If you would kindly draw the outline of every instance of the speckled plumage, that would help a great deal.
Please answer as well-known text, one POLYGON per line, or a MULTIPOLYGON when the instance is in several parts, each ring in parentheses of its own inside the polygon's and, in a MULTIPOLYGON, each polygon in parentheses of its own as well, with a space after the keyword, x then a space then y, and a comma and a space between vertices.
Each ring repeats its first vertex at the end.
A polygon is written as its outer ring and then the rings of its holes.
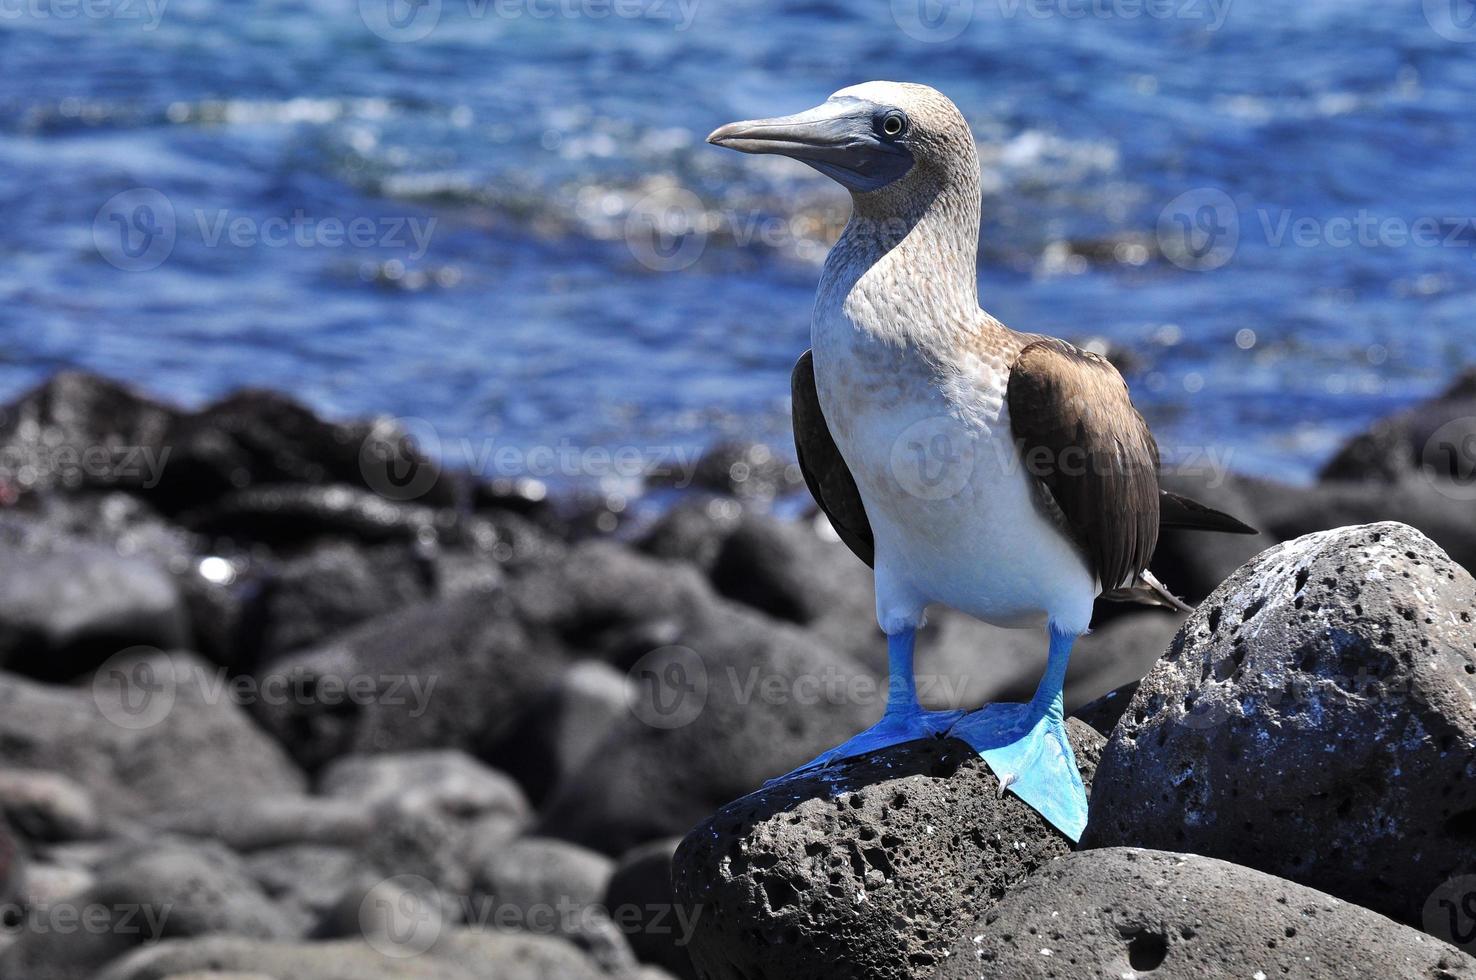
MULTIPOLYGON (((825 264, 812 320, 812 351, 797 362, 792 382, 796 445, 808 485, 851 549, 874 565, 877 617, 888 638, 888 704, 880 722, 796 771, 806 771, 904 741, 946 733, 972 744, 1010 790, 1074 841, 1086 823, 1086 795, 1065 730, 1062 690, 1072 642, 1088 628, 1095 598, 1105 582, 1109 595, 1176 602, 1145 574, 1161 519, 1156 447, 1112 365, 1059 340, 1014 332, 978 308, 976 263, 980 202, 978 162, 970 128, 951 101, 926 86, 873 82, 839 91, 822 105, 791 116, 731 123, 714 131, 708 141, 745 152, 785 154, 802 160, 851 189, 855 212, 825 264), (991 704, 971 713, 924 711, 918 703, 913 665, 915 633, 932 603, 944 603, 999 626, 1049 626, 1047 668, 1034 697, 1026 704, 991 704)), ((1196 521, 1214 512, 1180 503, 1172 513, 1196 521)))
POLYGON ((906 107, 918 135, 917 164, 907 176, 878 191, 855 195, 855 214, 827 259, 817 296, 811 331, 817 387, 826 422, 857 483, 876 537, 877 611, 884 630, 920 621, 927 603, 944 602, 987 621, 1008 626, 1036 625, 1049 618, 1075 634, 1086 630, 1098 584, 1075 544, 1041 506, 1038 489, 1019 461, 1005 399, 1010 367, 1023 348, 1039 337, 1013 332, 978 307, 976 263, 980 199, 977 156, 966 121, 949 100, 926 86, 870 83, 841 92, 906 107), (972 467, 965 484, 936 499, 910 491, 894 457, 907 454, 909 434, 934 440, 941 452, 972 453, 972 467))

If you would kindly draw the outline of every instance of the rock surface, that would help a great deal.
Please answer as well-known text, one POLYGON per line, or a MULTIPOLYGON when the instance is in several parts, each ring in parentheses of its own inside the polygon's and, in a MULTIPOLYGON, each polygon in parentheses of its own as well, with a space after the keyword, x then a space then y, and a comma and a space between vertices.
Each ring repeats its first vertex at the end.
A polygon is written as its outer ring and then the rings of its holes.
POLYGON ((87 688, 51 686, 0 673, 0 737, 10 766, 62 774, 92 792, 106 816, 134 816, 302 791, 305 780, 280 747, 256 726, 233 701, 229 686, 206 664, 190 655, 141 652, 112 659, 87 688))
POLYGON ((381 939, 310 943, 271 943, 222 937, 162 944, 120 960, 98 976, 96 980, 165 980, 194 971, 217 971, 276 977, 285 980, 484 980, 598 980, 606 976, 565 942, 535 935, 454 929, 439 929, 422 937, 426 945, 399 946, 381 939))
MULTIPOLYGON (((871 574, 812 509, 798 521, 765 513, 775 493, 803 492, 786 453, 742 442, 714 449, 674 508, 642 535, 644 509, 608 495, 553 501, 538 483, 440 471, 390 421, 330 422, 270 392, 242 392, 198 411, 172 408, 98 377, 68 373, 0 410, 0 822, 0 899, 23 902, 30 927, 0 928, 0 979, 395 980, 551 980, 928 975, 951 949, 985 930, 967 927, 1046 873, 1067 846, 1012 797, 996 799, 992 777, 958 742, 923 745, 860 765, 845 787, 755 788, 873 722, 883 709, 885 645, 874 619, 871 574), (44 930, 54 912, 113 901, 178 913, 151 932, 122 928, 110 911, 100 932, 44 930), (694 928, 710 961, 701 975, 681 939, 694 928), (709 901, 695 908, 671 883, 672 871, 709 901), (705 829, 673 864, 675 841, 701 821, 705 829)), ((1388 616, 1368 590, 1312 582, 1283 621, 1295 641, 1299 613, 1322 617, 1342 656, 1397 660, 1372 693, 1312 687, 1320 710, 1348 732, 1411 736, 1333 756, 1309 800, 1251 805, 1266 786, 1288 795, 1318 730, 1303 687, 1255 709, 1292 750, 1270 778, 1241 784, 1235 834, 1251 852, 1296 808, 1334 830, 1317 869, 1346 863, 1437 935, 1476 936, 1476 878, 1456 874, 1421 894, 1456 842, 1470 844, 1469 772, 1454 789, 1435 778, 1462 750, 1459 731, 1446 752, 1436 722, 1461 713, 1429 678, 1447 622, 1388 616), (1425 727, 1425 742, 1392 725, 1395 682, 1421 695, 1402 716, 1425 727)), ((1409 463, 1408 440, 1379 482, 1328 481, 1308 489, 1231 476, 1180 482, 1178 488, 1267 529, 1263 538, 1165 534, 1154 567, 1180 595, 1206 596, 1247 557, 1281 537, 1394 515, 1419 525, 1459 561, 1476 568, 1476 536, 1461 470, 1435 475, 1409 463)), ((999 630, 940 609, 919 639, 918 676, 930 706, 965 706, 1028 695, 1039 678, 1045 642, 1038 630, 999 630)), ((1107 733, 1176 628, 1175 617, 1102 603, 1067 677, 1068 707, 1124 689, 1081 710, 1107 733)), ((1430 581, 1431 560, 1413 547, 1381 579, 1437 605, 1470 582, 1430 581)), ((1184 769, 1119 773, 1150 798, 1187 793, 1184 769)), ((1194 754, 1212 736, 1164 741, 1216 780, 1231 760, 1194 754)), ((1317 658, 1296 680, 1337 687, 1317 658)), ((1200 687, 1249 685, 1212 669, 1200 687)), ((1089 778, 1095 736, 1076 728, 1089 778)), ((1238 624, 1239 608, 1225 608, 1221 636, 1238 624)), ((1118 791, 1100 777, 1094 797, 1118 791)))
MULTIPOLYGON (((730 803, 687 835, 675 858, 674 885, 677 902, 696 911, 696 928, 690 951, 699 975, 713 980, 742 980, 753 977, 910 978, 938 968, 970 923, 982 917, 1010 888, 1050 860, 1071 851, 1071 844, 1011 794, 1000 798, 997 779, 969 746, 954 739, 909 743, 843 763, 821 774, 792 779, 730 803)), ((1088 785, 1102 738, 1078 721, 1068 728, 1088 785)))
POLYGON ((696 911, 677 904, 672 881, 674 855, 680 839, 670 838, 652 842, 633 849, 620 859, 607 887, 604 903, 614 921, 620 926, 637 957, 643 962, 655 964, 683 980, 698 980, 688 949, 696 917, 696 911))
POLYGON ((1139 688, 1104 752, 1083 847, 1129 845, 1192 852, 1230 860, 1289 878, 1410 923, 1419 923, 1426 898, 1448 879, 1476 871, 1476 582, 1422 535, 1401 524, 1378 524, 1314 534, 1269 550, 1236 573, 1201 606, 1139 688))
POLYGON ((1348 441, 1323 467, 1319 476, 1324 480, 1338 480, 1395 483, 1422 469, 1432 477, 1452 480, 1468 488, 1476 466, 1476 456, 1470 451, 1476 437, 1476 369, 1469 369, 1437 397, 1374 423, 1369 430, 1348 441))
POLYGON ((1476 960, 1441 942, 1370 911, 1285 880, 1212 858, 1129 848, 1110 848, 1069 854, 1051 861, 1005 896, 954 948, 936 980, 977 980, 981 978, 1054 978, 1058 980, 1098 980, 1105 977, 1184 977, 1421 978, 1441 980, 1476 977, 1476 960))

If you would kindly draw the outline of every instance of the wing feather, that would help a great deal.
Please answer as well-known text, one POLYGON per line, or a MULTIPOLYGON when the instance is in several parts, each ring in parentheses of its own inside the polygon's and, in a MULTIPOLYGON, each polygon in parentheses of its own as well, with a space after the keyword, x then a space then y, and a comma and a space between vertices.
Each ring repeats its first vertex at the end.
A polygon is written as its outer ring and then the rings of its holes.
POLYGON ((799 465, 810 492, 844 543, 869 566, 874 565, 874 538, 857 485, 831 434, 820 407, 814 375, 812 353, 808 349, 798 360, 792 372, 792 413, 795 444, 799 465))
POLYGON ((1159 522, 1158 449, 1146 424, 1133 406, 1119 372, 1104 359, 1059 340, 1045 338, 1024 347, 1011 368, 1007 394, 1012 432, 1028 471, 1054 501, 1068 533, 1082 549, 1105 591, 1131 584, 1148 564, 1156 545, 1159 522))

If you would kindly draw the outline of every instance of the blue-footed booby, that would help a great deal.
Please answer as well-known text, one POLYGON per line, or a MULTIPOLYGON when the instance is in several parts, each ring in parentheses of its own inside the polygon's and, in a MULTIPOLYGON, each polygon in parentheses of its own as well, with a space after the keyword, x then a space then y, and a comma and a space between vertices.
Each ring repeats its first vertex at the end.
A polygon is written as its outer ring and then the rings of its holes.
POLYGON ((1001 782, 1074 842, 1085 827, 1088 803, 1064 725, 1063 684, 1072 643, 1088 629, 1096 596, 1186 608, 1147 571, 1161 525, 1254 534, 1239 520, 1159 488, 1157 446, 1117 370, 1104 359, 1056 338, 1013 331, 979 308, 977 281, 981 196, 976 144, 964 117, 949 99, 924 84, 871 82, 840 90, 821 105, 795 115, 731 123, 712 132, 708 142, 748 153, 781 154, 805 162, 851 191, 853 214, 825 263, 812 316, 811 349, 800 357, 791 379, 796 450, 810 490, 846 545, 875 568, 876 617, 889 642, 888 703, 878 724, 796 771, 801 772, 900 742, 947 734, 972 744, 1001 782), (1046 627, 1049 642, 1045 674, 1029 704, 989 704, 972 713, 924 711, 917 702, 913 666, 914 639, 929 604, 942 603, 1000 627, 1046 627))

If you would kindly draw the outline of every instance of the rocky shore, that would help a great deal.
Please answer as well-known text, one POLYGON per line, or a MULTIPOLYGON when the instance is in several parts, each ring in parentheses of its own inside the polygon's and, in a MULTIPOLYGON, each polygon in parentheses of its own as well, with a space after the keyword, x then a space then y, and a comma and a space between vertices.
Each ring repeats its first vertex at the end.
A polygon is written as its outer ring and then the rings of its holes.
MULTIPOLYGON (((946 740, 900 746, 811 778, 761 785, 867 725, 882 712, 884 650, 872 616, 869 572, 817 520, 769 517, 765 500, 796 486, 795 473, 761 447, 721 446, 701 462, 694 487, 652 527, 627 526, 620 507, 555 501, 530 482, 439 470, 391 422, 329 423, 280 395, 250 391, 186 412, 94 376, 63 373, 0 412, 0 978, 34 979, 672 978, 1272 976, 1476 978, 1476 493, 1466 441, 1476 435, 1476 375, 1349 442, 1312 487, 1172 473, 1165 480, 1264 529, 1259 539, 1166 534, 1153 570, 1199 608, 1189 617, 1106 606, 1074 655, 1066 696, 1092 806, 1087 836, 1076 850, 1008 794, 964 744, 946 740)), ((1040 638, 940 613, 920 643, 920 691, 935 708, 1022 697, 1039 675, 1040 638)))

